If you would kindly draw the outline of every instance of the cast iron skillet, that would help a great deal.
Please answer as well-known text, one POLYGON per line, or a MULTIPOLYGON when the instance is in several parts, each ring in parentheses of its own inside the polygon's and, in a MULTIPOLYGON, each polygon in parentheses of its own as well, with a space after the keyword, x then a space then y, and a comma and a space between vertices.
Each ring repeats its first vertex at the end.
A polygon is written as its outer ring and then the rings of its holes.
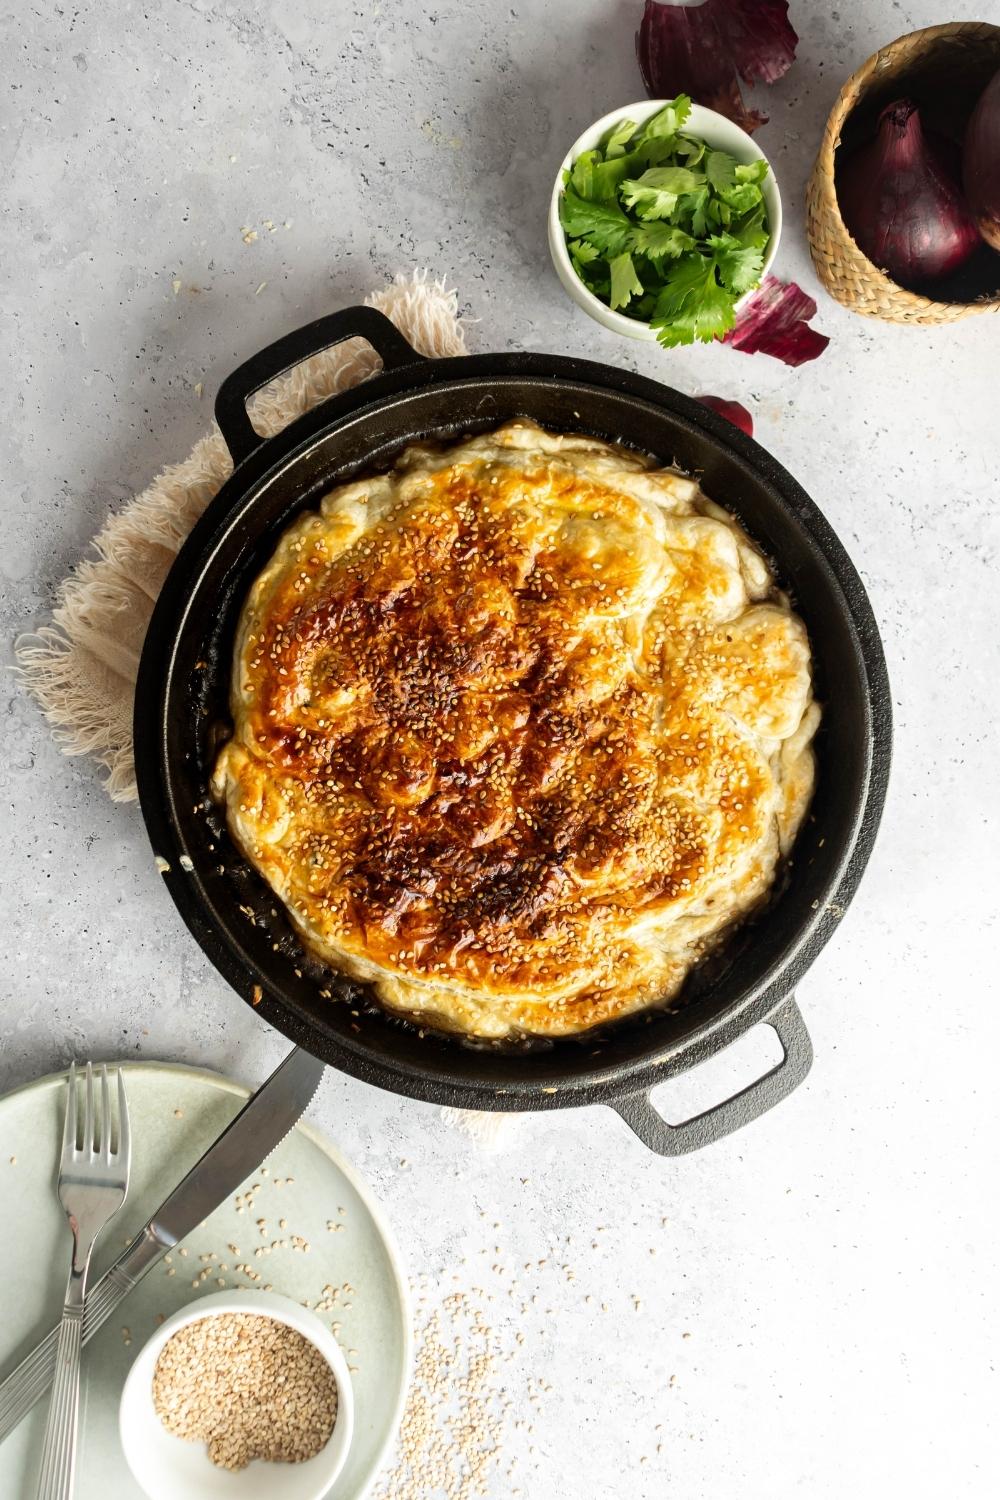
POLYGON ((255 356, 222 383, 215 412, 236 468, 181 550, 155 607, 141 660, 135 710, 135 757, 142 812, 172 897, 199 944, 240 995, 291 1040, 354 1076, 398 1093, 463 1108, 521 1110, 603 1103, 617 1110, 648 1147, 664 1155, 685 1152, 719 1138, 768 1109, 803 1080, 811 1061, 811 1045, 792 991, 841 918, 867 863, 883 806, 890 758, 891 710, 883 652, 868 598, 843 548, 814 503, 770 455, 725 420, 676 391, 610 366, 537 354, 503 354, 425 361, 374 309, 349 308, 292 333, 255 356), (324 970, 305 955, 273 895, 237 852, 206 790, 215 752, 227 731, 232 642, 242 600, 288 522, 333 485, 388 464, 406 443, 484 432, 515 416, 528 416, 550 429, 598 434, 699 474, 707 493, 733 510, 770 559, 806 623, 813 647, 816 692, 824 707, 815 798, 783 882, 763 911, 715 961, 696 970, 678 1006, 594 1034, 511 1051, 419 1031, 376 1007, 366 987, 324 970), (316 352, 356 335, 369 340, 384 362, 382 374, 304 416, 277 437, 263 441, 251 425, 245 402, 260 387, 316 352), (785 1054, 779 1066, 732 1098, 682 1124, 667 1124, 649 1100, 654 1085, 702 1061, 763 1020, 775 1028, 785 1054))

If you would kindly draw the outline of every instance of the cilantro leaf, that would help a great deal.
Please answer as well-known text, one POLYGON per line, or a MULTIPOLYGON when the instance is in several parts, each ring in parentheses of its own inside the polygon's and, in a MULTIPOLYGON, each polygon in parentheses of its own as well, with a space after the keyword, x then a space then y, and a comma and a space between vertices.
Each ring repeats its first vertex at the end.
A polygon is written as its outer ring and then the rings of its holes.
POLYGON ((743 246, 730 235, 709 236, 707 243, 713 249, 715 262, 721 282, 736 296, 741 296, 760 281, 764 251, 755 246, 743 246))
POLYGON ((736 174, 737 164, 735 159, 727 152, 720 150, 709 150, 705 159, 705 174, 710 185, 718 191, 734 187, 737 181, 736 174))
POLYGON ((610 256, 621 254, 633 243, 636 228, 617 204, 593 202, 582 199, 571 187, 564 192, 560 201, 560 223, 569 238, 586 239, 603 254, 610 256))
POLYGON ((641 295, 644 289, 641 281, 636 273, 631 255, 627 252, 610 259, 611 309, 625 308, 634 295, 641 295))
POLYGON ((691 234, 697 239, 703 238, 708 233, 708 211, 710 200, 710 189, 705 184, 693 192, 684 196, 680 203, 679 218, 689 229, 691 234))
POLYGON ((698 165, 703 159, 707 150, 705 143, 688 136, 680 135, 674 143, 674 150, 677 155, 683 157, 689 168, 698 165))
POLYGON ((668 347, 700 341, 709 342, 722 336, 735 324, 732 295, 717 282, 714 258, 705 258, 696 252, 684 257, 670 268, 666 285, 658 295, 651 324, 661 345, 668 347))
POLYGON ((739 214, 750 211, 757 203, 762 201, 761 189, 758 185, 751 183, 737 183, 734 187, 719 190, 720 199, 726 203, 735 213, 739 214))
POLYGON ((714 197, 707 203, 706 218, 709 226, 715 226, 727 231, 732 218, 732 209, 720 198, 714 197))
POLYGON ((590 200, 594 198, 593 183, 594 165, 601 160, 600 155, 597 151, 591 150, 582 153, 573 164, 570 177, 570 181, 574 190, 583 198, 590 200))
POLYGON ((729 233, 743 245, 747 246, 751 245, 763 249, 767 244, 770 236, 767 227, 765 206, 762 200, 748 213, 739 217, 731 216, 728 227, 729 233))
POLYGON ((642 164, 633 155, 621 155, 609 161, 602 160, 599 151, 591 151, 582 154, 573 165, 570 183, 574 191, 583 199, 593 202, 614 202, 619 184, 642 164))
POLYGON ((681 93, 675 99, 647 121, 642 128, 639 139, 643 143, 659 138, 675 137, 685 123, 690 113, 691 105, 691 98, 681 93))
POLYGON ((624 153, 637 129, 636 123, 628 119, 623 119, 614 126, 606 134, 600 143, 600 148, 604 154, 605 158, 611 158, 624 153))
POLYGON ((667 257, 675 257, 693 249, 695 245, 694 238, 675 225, 668 225, 662 221, 652 220, 637 230, 636 239, 636 249, 651 260, 657 260, 667 257))
POLYGON ((628 179, 622 182, 620 192, 625 203, 642 217, 664 219, 673 217, 681 194, 689 193, 699 188, 704 179, 701 174, 680 166, 650 168, 638 179, 628 179))
POLYGON ((601 252, 586 240, 577 240, 568 242, 568 247, 573 258, 581 264, 585 265, 601 258, 601 252))
POLYGON ((594 164, 592 171, 593 178, 592 197, 600 201, 614 201, 617 190, 622 181, 635 169, 636 163, 631 155, 622 155, 611 160, 594 164))
POLYGON ((750 163, 744 164, 737 164, 735 171, 736 181, 743 184, 759 184, 763 182, 769 169, 766 159, 759 159, 750 163))

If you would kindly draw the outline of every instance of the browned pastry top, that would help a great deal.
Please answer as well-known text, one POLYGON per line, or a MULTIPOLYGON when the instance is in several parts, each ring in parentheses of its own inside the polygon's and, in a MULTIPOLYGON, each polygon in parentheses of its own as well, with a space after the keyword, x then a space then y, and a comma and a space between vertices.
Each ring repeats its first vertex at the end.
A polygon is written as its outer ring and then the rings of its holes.
POLYGON ((815 724, 806 634, 743 532, 688 480, 593 440, 553 436, 522 422, 443 452, 411 448, 391 474, 341 487, 289 529, 247 599, 238 640, 233 692, 234 736, 220 756, 215 782, 240 847, 282 897, 308 945, 333 966, 374 982, 383 1002, 426 1022, 480 1035, 574 1032, 670 996, 713 938, 762 898, 805 810, 812 784, 811 737, 815 724))

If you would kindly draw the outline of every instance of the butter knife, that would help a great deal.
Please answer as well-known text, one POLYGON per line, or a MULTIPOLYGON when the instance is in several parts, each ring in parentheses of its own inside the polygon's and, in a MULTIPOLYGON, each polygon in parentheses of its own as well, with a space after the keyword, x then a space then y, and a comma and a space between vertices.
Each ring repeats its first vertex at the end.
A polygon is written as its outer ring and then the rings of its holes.
MULTIPOLYGON (((291 1130, 313 1098, 326 1065, 303 1050, 295 1049, 263 1084, 163 1203, 133 1242, 86 1296, 82 1334, 84 1344, 93 1336, 138 1282, 175 1244, 199 1224, 255 1170, 291 1130)), ((0 1442, 13 1430, 52 1382, 59 1330, 53 1328, 0 1386, 0 1442)))

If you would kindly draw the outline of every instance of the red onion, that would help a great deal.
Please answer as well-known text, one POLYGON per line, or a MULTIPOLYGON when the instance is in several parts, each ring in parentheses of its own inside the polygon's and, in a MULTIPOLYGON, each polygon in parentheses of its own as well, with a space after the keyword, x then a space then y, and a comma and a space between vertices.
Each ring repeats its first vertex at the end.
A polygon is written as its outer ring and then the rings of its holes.
POLYGON ((753 420, 751 415, 741 403, 709 395, 700 395, 696 399, 701 403, 729 421, 749 436, 753 436, 753 420))
POLYGON ((1000 250, 1000 72, 998 70, 980 97, 967 126, 963 155, 963 179, 966 197, 983 239, 996 250, 1000 250))
POLYGON ((901 286, 917 290, 958 270, 980 246, 980 236, 948 157, 948 143, 925 135, 915 103, 901 99, 881 110, 875 139, 849 157, 838 173, 838 198, 843 220, 862 252, 901 286))
POLYGON ((696 5, 687 0, 672 5, 661 0, 646 0, 636 40, 637 59, 649 97, 668 99, 685 92, 697 102, 721 112, 750 133, 767 121, 767 115, 745 106, 739 81, 773 83, 787 71, 794 59, 798 38, 788 19, 788 0, 701 0, 696 5))

